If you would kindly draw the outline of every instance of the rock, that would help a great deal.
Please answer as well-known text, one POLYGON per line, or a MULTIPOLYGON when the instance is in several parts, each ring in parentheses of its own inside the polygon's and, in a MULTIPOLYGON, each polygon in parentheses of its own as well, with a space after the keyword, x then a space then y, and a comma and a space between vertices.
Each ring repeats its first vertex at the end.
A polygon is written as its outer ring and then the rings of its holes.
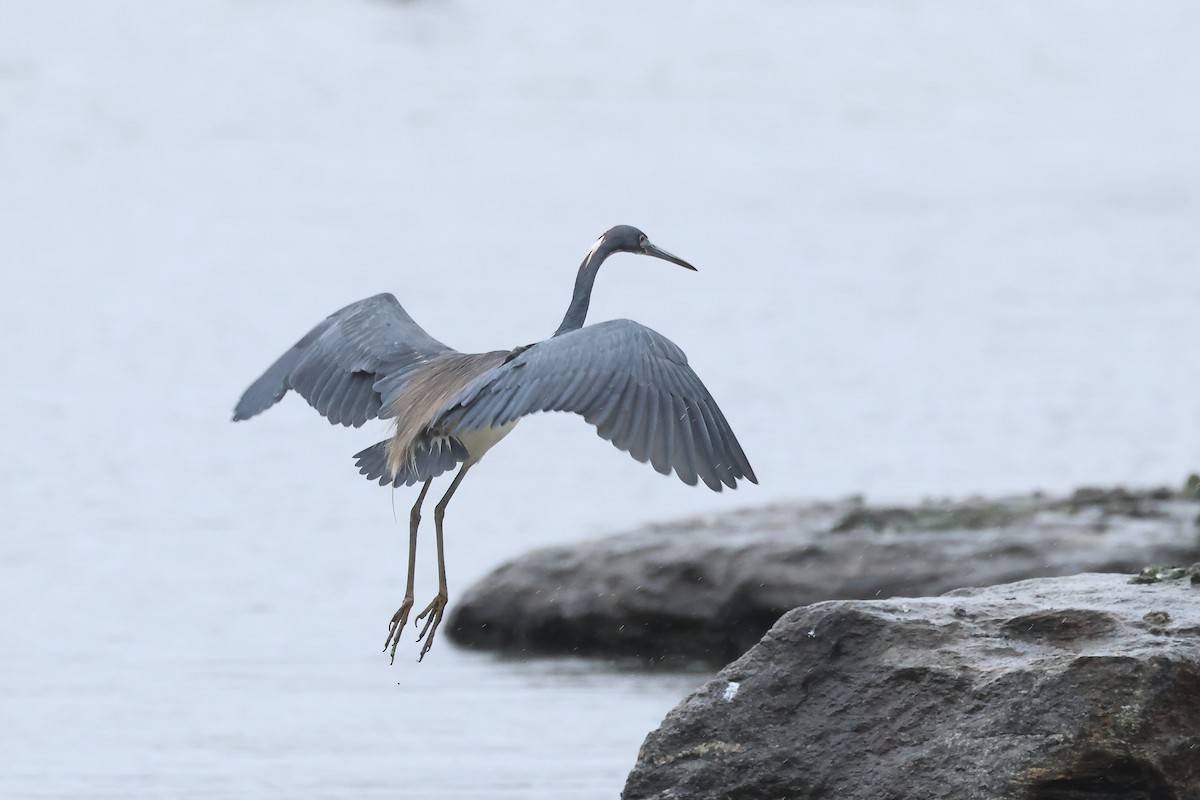
POLYGON ((622 796, 623 800, 829 798, 1082 800, 1086 798, 1200 799, 1200 589, 1184 576, 1148 584, 1131 583, 1129 576, 1089 574, 957 591, 935 598, 824 602, 794 610, 780 619, 753 649, 683 701, 645 741, 622 796))
POLYGON ((454 609, 448 626, 452 639, 469 646, 550 654, 585 654, 726 664, 754 644, 781 614, 797 606, 832 599, 866 599, 939 594, 957 588, 1087 572, 1133 572, 1149 564, 1189 564, 1200 560, 1199 503, 1165 489, 1146 491, 1083 489, 1064 499, 1032 495, 989 501, 928 504, 912 507, 870 507, 858 500, 822 504, 777 506, 650 528, 580 545, 539 550, 501 567, 467 591, 454 609))

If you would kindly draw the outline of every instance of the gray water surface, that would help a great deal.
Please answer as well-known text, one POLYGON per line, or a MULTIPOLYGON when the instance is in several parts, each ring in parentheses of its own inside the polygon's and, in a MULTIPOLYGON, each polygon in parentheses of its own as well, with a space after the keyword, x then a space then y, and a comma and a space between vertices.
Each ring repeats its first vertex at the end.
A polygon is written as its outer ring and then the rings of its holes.
MULTIPOLYGON (((1200 463, 1200 8, 1189 2, 1011 2, 1000 7, 926 2, 604 4, 235 0, 90 2, 5 3, 0 35, 0 367, 4 376, 0 476, 0 797, 614 798, 645 734, 703 676, 638 674, 590 662, 500 660, 439 643, 421 665, 407 639, 393 668, 379 652, 402 591, 409 490, 390 494, 356 476, 350 455, 386 435, 385 425, 335 430, 294 397, 246 425, 227 421, 236 397, 273 359, 323 316, 360 297, 391 290, 433 335, 465 351, 525 345, 555 330, 586 248, 610 225, 630 222, 701 269, 695 275, 649 259, 615 256, 598 280, 591 320, 633 317, 677 341, 723 407, 763 483, 718 496, 662 477, 601 441, 574 416, 528 418, 465 481, 446 520, 451 597, 493 567, 536 546, 580 540, 649 522, 779 500, 863 493, 886 500, 1109 483, 1176 483, 1200 463)), ((418 576, 418 607, 435 591, 434 555, 425 536, 418 576)))

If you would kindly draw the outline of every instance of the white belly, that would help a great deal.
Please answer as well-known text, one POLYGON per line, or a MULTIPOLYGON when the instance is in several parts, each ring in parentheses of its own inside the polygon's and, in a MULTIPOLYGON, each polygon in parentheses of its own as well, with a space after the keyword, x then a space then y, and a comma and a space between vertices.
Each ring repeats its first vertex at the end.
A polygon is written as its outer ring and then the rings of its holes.
POLYGON ((487 451, 508 434, 516 425, 519 420, 515 420, 500 427, 483 429, 463 434, 453 434, 459 440, 468 452, 469 457, 465 464, 473 464, 479 461, 487 451))

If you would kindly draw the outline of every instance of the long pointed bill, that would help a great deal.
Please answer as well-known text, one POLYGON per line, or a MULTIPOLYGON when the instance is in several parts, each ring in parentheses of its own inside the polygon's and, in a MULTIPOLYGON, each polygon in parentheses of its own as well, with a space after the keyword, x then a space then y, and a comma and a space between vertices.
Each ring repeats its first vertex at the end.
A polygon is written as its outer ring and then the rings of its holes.
POLYGON ((651 256, 673 263, 690 270, 697 271, 694 266, 672 254, 648 242, 644 245, 643 254, 651 256))

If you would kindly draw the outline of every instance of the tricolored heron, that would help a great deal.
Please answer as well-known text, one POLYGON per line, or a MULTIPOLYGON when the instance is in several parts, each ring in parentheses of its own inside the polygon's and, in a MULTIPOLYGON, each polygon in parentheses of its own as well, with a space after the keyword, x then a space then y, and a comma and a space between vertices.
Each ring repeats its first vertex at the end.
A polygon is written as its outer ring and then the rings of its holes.
POLYGON ((525 415, 540 411, 569 411, 582 415, 604 439, 665 475, 673 471, 689 486, 701 479, 710 489, 735 488, 739 479, 758 481, 725 417, 678 347, 659 333, 630 320, 614 320, 583 328, 597 271, 608 257, 617 251, 652 256, 695 271, 689 263, 653 245, 639 229, 622 225, 607 231, 593 244, 579 268, 571 300, 560 326, 549 339, 529 346, 475 354, 459 353, 428 335, 405 311, 393 295, 385 293, 354 303, 329 316, 281 356, 239 399, 232 419, 247 420, 278 402, 290 388, 297 392, 332 423, 356 427, 375 417, 395 419, 394 435, 356 454, 360 473, 384 486, 423 484, 411 512, 406 593, 391 621, 385 647, 394 663, 396 645, 412 610, 417 536, 421 507, 434 477, 462 464, 434 512, 439 576, 439 593, 414 621, 426 620, 416 640, 424 640, 419 661, 430 650, 448 600, 443 545, 444 509, 470 468, 525 415))

